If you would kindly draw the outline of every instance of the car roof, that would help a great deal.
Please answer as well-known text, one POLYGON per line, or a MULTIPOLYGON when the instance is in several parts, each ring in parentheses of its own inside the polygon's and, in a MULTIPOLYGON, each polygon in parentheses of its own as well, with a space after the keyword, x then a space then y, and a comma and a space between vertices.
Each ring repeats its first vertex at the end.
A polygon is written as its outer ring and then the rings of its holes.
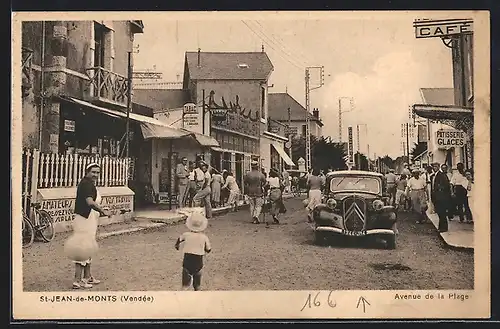
POLYGON ((341 171, 336 171, 329 173, 330 178, 331 177, 340 176, 367 176, 383 178, 383 174, 376 172, 369 171, 355 170, 343 170, 341 171))

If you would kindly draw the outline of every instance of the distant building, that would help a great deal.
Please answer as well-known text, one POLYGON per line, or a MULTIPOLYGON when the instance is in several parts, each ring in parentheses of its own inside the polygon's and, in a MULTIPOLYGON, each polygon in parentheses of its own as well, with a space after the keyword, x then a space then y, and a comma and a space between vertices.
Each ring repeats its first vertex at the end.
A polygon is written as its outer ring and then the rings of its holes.
MULTIPOLYGON (((269 93, 269 117, 274 120, 282 123, 288 126, 289 120, 293 136, 297 137, 305 135, 306 127, 306 109, 290 95, 287 93, 269 93)), ((320 118, 319 109, 313 109, 312 113, 309 113, 310 127, 310 133, 314 136, 318 137, 322 136, 322 128, 324 124, 320 118)))

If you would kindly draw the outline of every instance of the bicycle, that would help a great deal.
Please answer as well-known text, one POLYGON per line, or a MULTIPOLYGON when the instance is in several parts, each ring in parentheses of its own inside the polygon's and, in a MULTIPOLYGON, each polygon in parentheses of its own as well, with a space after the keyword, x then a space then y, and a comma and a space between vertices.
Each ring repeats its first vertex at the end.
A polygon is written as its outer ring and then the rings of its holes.
MULTIPOLYGON (((23 209, 23 248, 24 246, 24 234, 26 229, 26 237, 27 239, 32 235, 28 232, 32 227, 33 236, 33 240, 37 236, 41 237, 44 242, 50 242, 54 239, 55 235, 55 230, 53 220, 49 213, 41 208, 41 204, 37 202, 30 202, 30 209, 32 210, 31 217, 27 215, 23 209)), ((28 200, 32 201, 31 200, 31 196, 28 195, 28 200)), ((30 246, 33 241, 30 244, 26 243, 26 246, 30 246)))
POLYGON ((33 242, 35 237, 35 230, 31 222, 23 210, 22 231, 22 237, 23 239, 22 244, 23 248, 26 248, 32 245, 33 242))

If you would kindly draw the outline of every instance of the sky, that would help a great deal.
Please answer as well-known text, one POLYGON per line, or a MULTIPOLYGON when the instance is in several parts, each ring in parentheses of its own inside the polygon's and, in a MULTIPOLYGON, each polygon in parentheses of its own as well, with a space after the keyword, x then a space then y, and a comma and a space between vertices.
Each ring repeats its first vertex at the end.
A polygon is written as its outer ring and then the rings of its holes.
MULTIPOLYGON (((268 92, 287 92, 305 106, 305 66, 324 66, 324 86, 310 92, 311 108, 318 107, 324 124, 323 135, 338 140, 338 120, 339 98, 341 98, 343 111, 349 108, 349 97, 353 98, 354 110, 342 114, 343 140, 347 141, 347 127, 352 124, 355 133, 357 124, 362 126, 363 136, 360 140, 361 150, 369 143, 370 157, 388 155, 394 158, 401 155, 400 124, 407 120, 409 105, 422 102, 419 88, 440 87, 449 88, 453 86, 451 52, 438 38, 416 39, 412 23, 417 18, 436 18, 436 13, 396 12, 339 12, 332 14, 316 14, 310 13, 269 15, 261 13, 226 15, 213 13, 206 16, 178 16, 172 15, 144 20, 144 33, 136 36, 135 43, 139 50, 134 56, 134 70, 154 69, 163 74, 163 81, 175 81, 182 79, 185 51, 231 51, 238 52, 261 51, 262 44, 274 67, 269 83, 271 87, 268 92)), ((319 70, 311 70, 311 86, 319 81, 319 70)))

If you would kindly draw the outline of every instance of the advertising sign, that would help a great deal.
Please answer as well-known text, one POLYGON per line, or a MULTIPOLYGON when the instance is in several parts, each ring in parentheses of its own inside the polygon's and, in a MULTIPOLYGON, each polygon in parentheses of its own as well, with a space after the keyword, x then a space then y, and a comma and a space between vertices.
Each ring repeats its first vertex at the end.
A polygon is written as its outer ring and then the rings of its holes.
POLYGON ((460 148, 465 146, 466 142, 466 135, 463 131, 455 129, 443 129, 436 131, 435 138, 438 149, 448 149, 456 147, 460 148))
POLYGON ((473 33, 473 19, 444 19, 442 20, 419 20, 415 21, 413 25, 415 29, 415 34, 416 38, 448 37, 463 34, 468 34, 473 33))
POLYGON ((75 121, 71 120, 64 120, 64 131, 71 132, 75 132, 75 121))
POLYGON ((183 126, 187 128, 193 127, 199 125, 200 118, 199 117, 199 111, 195 103, 188 103, 183 106, 183 126))
POLYGON ((348 162, 352 164, 353 162, 354 164, 353 146, 353 133, 352 128, 350 125, 348 128, 348 162))

